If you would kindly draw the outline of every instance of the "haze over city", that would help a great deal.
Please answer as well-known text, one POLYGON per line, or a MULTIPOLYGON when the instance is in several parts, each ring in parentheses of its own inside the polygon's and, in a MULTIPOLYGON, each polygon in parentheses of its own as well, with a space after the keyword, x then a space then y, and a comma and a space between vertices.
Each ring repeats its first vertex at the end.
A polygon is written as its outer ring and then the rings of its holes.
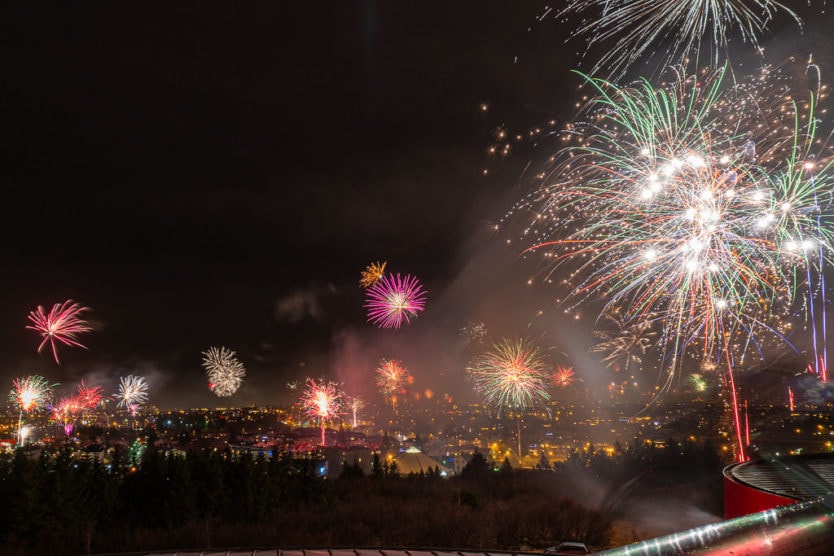
MULTIPOLYGON (((594 311, 575 321, 555 302, 558 294, 545 284, 525 285, 539 263, 522 257, 515 228, 494 232, 494 226, 530 188, 524 168, 541 163, 553 150, 545 139, 517 141, 507 156, 489 155, 498 130, 524 134, 537 127, 561 127, 575 116, 578 77, 571 68, 589 69, 582 39, 568 39, 572 20, 556 20, 539 4, 446 6, 414 12, 403 7, 364 2, 337 6, 234 6, 217 4, 159 14, 149 7, 57 8, 46 13, 20 6, 11 14, 8 53, 6 181, 10 202, 4 203, 4 289, 9 300, 2 315, 4 379, 39 373, 70 388, 82 378, 113 391, 120 376, 132 373, 148 377, 152 403, 161 408, 292 402, 285 384, 312 376, 338 380, 360 395, 374 396, 373 371, 382 357, 402 359, 422 386, 461 400, 475 399, 464 370, 475 351, 460 330, 480 322, 486 329, 485 345, 505 337, 533 337, 556 363, 572 366, 588 392, 561 392, 566 398, 605 397, 611 374, 593 352, 594 311), (400 330, 380 330, 365 322, 364 291, 356 285, 362 268, 375 261, 387 261, 390 271, 418 276, 428 292, 425 312, 400 330), (29 311, 71 298, 92 309, 86 316, 95 330, 84 337, 85 350, 64 349, 60 367, 44 353, 36 354, 37 335, 25 328, 29 311), (207 388, 199 354, 209 346, 234 349, 249 371, 237 398, 219 401, 207 388)), ((821 44, 825 21, 809 9, 801 32, 790 18, 777 17, 759 39, 769 63, 812 54, 826 76, 831 55, 821 44)), ((740 43, 733 61, 743 67, 762 63, 740 43)))
MULTIPOLYGON (((17 5, 5 9, 2 235, 0 383, 10 392, 0 427, 0 542, 14 552, 89 553, 191 546, 415 546, 540 551, 569 539, 601 550, 757 511, 732 468, 764 473, 772 457, 829 466, 834 446, 828 354, 834 234, 834 130, 828 86, 834 67, 829 7, 825 2, 568 0, 556 6, 539 3, 359 2, 143 4, 17 5)), ((789 485, 772 507, 813 498, 789 485)), ((803 518, 830 527, 814 512, 803 518)))

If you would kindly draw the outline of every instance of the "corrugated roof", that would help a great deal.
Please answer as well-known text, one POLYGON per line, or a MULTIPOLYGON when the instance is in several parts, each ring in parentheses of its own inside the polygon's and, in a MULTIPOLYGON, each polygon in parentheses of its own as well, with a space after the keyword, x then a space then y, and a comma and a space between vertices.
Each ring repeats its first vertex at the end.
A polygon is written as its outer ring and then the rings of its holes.
POLYGON ((796 456, 746 462, 729 467, 724 474, 746 485, 797 500, 809 500, 834 493, 834 454, 815 454, 804 456, 796 456))

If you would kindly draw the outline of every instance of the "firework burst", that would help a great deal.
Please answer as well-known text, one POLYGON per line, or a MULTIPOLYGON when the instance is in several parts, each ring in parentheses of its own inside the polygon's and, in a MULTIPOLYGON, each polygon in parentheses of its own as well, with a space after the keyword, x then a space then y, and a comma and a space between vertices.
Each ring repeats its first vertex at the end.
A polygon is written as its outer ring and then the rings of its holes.
POLYGON ((66 436, 69 437, 72 433, 75 421, 82 409, 78 404, 78 400, 74 397, 66 397, 60 399, 58 403, 52 408, 52 418, 63 427, 66 436))
POLYGON ((77 339, 77 335, 93 330, 79 315, 90 309, 70 300, 68 300, 61 304, 55 304, 50 311, 46 311, 43 306, 39 306, 27 316, 31 324, 25 327, 38 332, 44 337, 38 348, 39 354, 46 344, 50 344, 55 361, 60 364, 57 352, 56 341, 71 346, 85 348, 77 339))
POLYGON ((396 404, 399 394, 405 393, 404 387, 409 378, 408 370, 400 361, 391 359, 382 359, 376 371, 376 385, 384 397, 390 400, 393 409, 396 413, 396 404))
POLYGON ((126 408, 132 415, 136 413, 141 405, 147 402, 148 398, 148 385, 143 377, 134 375, 129 375, 121 378, 115 397, 118 401, 116 406, 126 408))
POLYGON ((719 55, 726 54, 731 36, 737 34, 759 52, 758 38, 767 28, 770 21, 780 12, 789 16, 801 27, 801 22, 797 14, 784 4, 771 0, 570 0, 559 15, 591 13, 595 15, 583 19, 573 36, 586 36, 589 50, 596 45, 605 45, 605 52, 592 68, 591 73, 606 71, 615 76, 620 76, 641 59, 645 62, 655 58, 659 67, 683 64, 687 58, 711 60, 713 64, 718 63, 719 55))
POLYGON ((782 338, 776 307, 789 308, 807 265, 808 246, 830 245, 831 231, 817 226, 818 213, 830 208, 832 180, 826 163, 816 161, 814 176, 808 172, 809 151, 818 141, 812 103, 801 105, 755 96, 769 91, 766 73, 761 76, 765 84, 747 83, 722 90, 723 69, 699 78, 681 78, 670 90, 647 85, 623 88, 600 80, 590 80, 600 94, 589 106, 589 123, 579 126, 580 143, 561 152, 565 159, 554 171, 552 181, 537 191, 535 225, 525 232, 534 238, 530 251, 539 250, 558 267, 571 266, 568 299, 579 304, 592 299, 606 299, 605 312, 621 311, 623 321, 639 323, 651 319, 664 325, 662 340, 675 342, 675 353, 698 340, 705 354, 731 347, 723 339, 741 342, 764 331, 782 338), (761 118, 776 117, 782 122, 805 121, 804 127, 769 124, 761 133, 761 118), (768 102, 772 105, 767 113, 759 113, 768 102))
POLYGON ((528 341, 522 339, 514 341, 504 338, 501 342, 494 344, 492 350, 481 355, 467 368, 467 372, 474 382, 475 390, 481 394, 486 405, 497 408, 499 415, 503 409, 519 411, 517 425, 517 457, 522 458, 521 424, 522 412, 536 405, 551 400, 546 387, 548 376, 548 366, 540 349, 528 341))
POLYGON ((342 397, 338 384, 334 382, 321 380, 308 379, 303 393, 301 399, 301 404, 305 412, 309 417, 327 420, 330 420, 336 417, 341 409, 342 397))
POLYGON ((29 413, 33 411, 37 411, 48 402, 56 384, 52 384, 43 377, 37 375, 33 375, 25 378, 18 378, 13 381, 13 387, 10 393, 10 401, 17 405, 21 412, 29 413))
POLYGON ((203 357, 202 365, 208 378, 210 388, 218 397, 227 397, 232 395, 238 390, 246 374, 245 367, 236 356, 236 352, 223 347, 212 347, 202 353, 203 357))
POLYGON ((797 103, 768 68, 755 79, 732 86, 723 86, 724 69, 690 78, 682 75, 671 85, 656 88, 647 83, 624 88, 602 80, 588 79, 597 94, 586 109, 587 120, 572 129, 574 144, 561 151, 546 183, 534 194, 535 222, 525 231, 532 250, 543 252, 552 269, 569 266, 566 303, 571 307, 593 300, 605 300, 605 313, 621 309, 623 320, 636 322, 650 318, 662 325, 660 343, 668 352, 667 389, 683 351, 695 346, 705 359, 727 362, 727 380, 735 400, 732 370, 751 351, 763 356, 762 335, 785 342, 785 320, 814 253, 828 254, 832 231, 818 222, 830 218, 832 180, 826 142, 818 136, 814 101, 797 103))
POLYGON ((479 322, 470 322, 459 330, 461 336, 465 338, 468 344, 469 343, 483 344, 488 332, 486 326, 483 322, 477 321, 479 322))
POLYGON ((698 373, 694 373, 689 376, 689 381, 692 388, 695 392, 702 393, 707 390, 707 382, 703 375, 698 373))
POLYGON ((375 262, 370 264, 362 271, 359 284, 362 288, 368 288, 374 285, 384 276, 387 262, 383 261, 384 262, 375 262))
POLYGON ((614 326, 616 330, 595 330, 594 334, 600 341, 590 351, 604 354, 603 361, 605 365, 618 371, 629 372, 630 368, 642 369, 643 357, 652 345, 656 333, 652 329, 652 320, 650 316, 645 320, 634 321, 627 323, 606 314, 606 320, 614 326))
POLYGON ((367 290, 365 307, 368 311, 368 321, 382 328, 400 328, 403 323, 407 323, 425 308, 426 293, 418 279, 410 275, 393 274, 384 276, 367 290))
POLYGON ((527 340, 505 340, 493 345, 492 350, 479 356, 466 370, 475 383, 475 388, 484 398, 486 404, 496 407, 500 410, 504 408, 522 411, 550 399, 546 386, 548 375, 548 367, 541 351, 527 340))
POLYGON ((342 408, 343 396, 337 383, 329 381, 308 379, 300 400, 301 407, 308 417, 320 420, 322 446, 326 445, 325 428, 326 422, 337 418, 342 408))
POLYGON ((66 436, 70 436, 74 427, 75 421, 86 411, 93 409, 103 400, 102 387, 98 386, 94 387, 87 387, 82 380, 77 387, 77 391, 75 396, 61 398, 57 404, 52 408, 53 419, 63 426, 66 436))
POLYGON ((32 375, 25 378, 18 378, 13 381, 13 386, 9 396, 11 402, 18 406, 19 410, 19 417, 17 431, 17 441, 18 445, 22 443, 23 437, 23 417, 24 413, 28 414, 34 411, 38 411, 48 403, 54 388, 58 384, 51 384, 44 377, 37 375, 32 375))
POLYGON ((376 371, 376 384, 381 393, 385 396, 389 396, 398 392, 402 389, 408 376, 408 370, 400 361, 391 359, 382 359, 376 371))
POLYGON ((575 373, 571 367, 564 367, 560 365, 557 365, 557 370, 552 376, 552 383, 557 386, 564 388, 572 384, 575 379, 575 373))
POLYGON ((82 409, 87 410, 95 408, 103 399, 103 389, 101 386, 87 387, 82 379, 82 381, 77 387, 77 392, 75 398, 77 405, 82 409))

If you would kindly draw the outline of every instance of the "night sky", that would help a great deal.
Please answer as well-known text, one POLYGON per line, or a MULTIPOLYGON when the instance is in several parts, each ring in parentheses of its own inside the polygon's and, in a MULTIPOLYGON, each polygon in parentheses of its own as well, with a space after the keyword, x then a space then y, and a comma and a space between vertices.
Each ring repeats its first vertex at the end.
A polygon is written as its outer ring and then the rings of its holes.
MULTIPOLYGON (((119 377, 133 373, 148 377, 151 402, 163 408, 285 402, 296 396, 284 384, 310 376, 341 380, 349 391, 374 398, 373 370, 381 357, 401 358, 424 387, 465 398, 464 363, 474 350, 458 332, 469 322, 484 322, 493 341, 505 336, 533 336, 555 355, 591 373, 587 327, 562 321, 551 291, 524 287, 530 264, 518 261, 519 249, 490 232, 491 226, 526 189, 522 177, 525 164, 550 154, 525 141, 505 160, 489 158, 486 151, 498 126, 521 131, 552 119, 562 123, 572 118, 581 40, 566 43, 570 22, 537 21, 546 4, 538 2, 432 2, 263 2, 91 3, 36 6, 26 3, 3 8, 3 176, 5 197, 0 206, 3 305, 0 314, 0 386, 26 374, 43 374, 70 391, 81 377, 112 392, 119 377), (385 259, 391 271, 418 275, 429 292, 426 312, 402 330, 379 330, 366 323, 359 274, 367 263, 385 259), (72 298, 93 309, 87 316, 97 330, 81 338, 89 350, 63 348, 61 367, 45 352, 37 355, 38 334, 25 328, 28 311, 72 298), (233 348, 250 371, 246 383, 235 397, 220 400, 207 390, 200 352, 213 345, 233 348)), ((778 21, 761 42, 774 54, 814 51, 824 67, 832 56, 822 37, 832 18, 811 17, 802 36, 792 24, 778 21)))

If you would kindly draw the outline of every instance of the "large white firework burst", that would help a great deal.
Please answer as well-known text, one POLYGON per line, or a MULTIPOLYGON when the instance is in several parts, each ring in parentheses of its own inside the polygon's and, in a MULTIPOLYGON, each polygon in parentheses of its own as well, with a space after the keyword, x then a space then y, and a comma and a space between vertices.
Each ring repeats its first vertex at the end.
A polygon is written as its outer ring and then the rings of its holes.
POLYGON ((568 290, 568 311, 589 301, 604 300, 605 312, 620 310, 623 320, 636 322, 650 318, 659 323, 673 362, 687 346, 697 346, 705 357, 731 352, 736 365, 745 352, 762 350, 756 338, 765 331, 783 340, 790 322, 785 317, 801 288, 807 287, 807 269, 829 254, 833 231, 824 222, 831 218, 832 186, 830 151, 819 131, 815 102, 825 93, 822 87, 807 101, 797 101, 778 72, 770 69, 735 86, 724 82, 725 68, 690 76, 680 74, 672 83, 657 88, 646 81, 628 87, 589 77, 588 83, 596 92, 580 121, 570 131, 571 145, 555 155, 556 162, 535 192, 521 203, 533 211, 533 221, 523 233, 531 251, 542 252, 551 272, 558 267, 568 290))
POLYGON ((223 347, 211 347, 202 353, 203 357, 202 365, 208 378, 210 388, 218 397, 227 397, 233 395, 239 388, 246 374, 245 365, 236 357, 236 352, 223 347))
POLYGON ((117 406, 128 409, 133 413, 143 404, 147 402, 148 398, 148 385, 144 377, 133 375, 129 375, 121 378, 115 398, 118 400, 117 406))
POLYGON ((759 52, 759 37, 778 14, 791 18, 801 27, 801 19, 787 4, 771 0, 569 0, 559 15, 580 14, 582 19, 573 36, 585 36, 589 49, 599 45, 604 51, 593 67, 591 73, 607 72, 612 76, 622 75, 627 69, 641 60, 645 62, 654 59, 660 68, 670 65, 681 65, 689 56, 707 63, 717 64, 722 54, 727 55, 728 45, 735 34, 759 52))
POLYGON ((520 205, 532 210, 532 222, 524 232, 529 251, 541 253, 547 263, 546 281, 554 281, 556 268, 567 291, 563 301, 569 312, 592 303, 606 312, 621 309, 623 319, 634 322, 651 318, 660 325, 665 375, 661 391, 669 390, 687 354, 722 363, 732 405, 738 461, 745 459, 734 373, 749 354, 765 359, 763 336, 785 345, 791 330, 790 314, 797 299, 813 291, 813 276, 824 276, 823 262, 831 258, 834 178, 831 173, 831 152, 827 137, 822 133, 816 103, 826 92, 819 86, 803 101, 798 101, 778 72, 766 67, 760 74, 735 85, 723 82, 727 67, 690 76, 680 72, 673 83, 655 86, 645 80, 625 87, 602 79, 586 78, 594 93, 579 122, 568 131, 568 145, 553 156, 554 166, 539 174, 543 183, 520 205))

